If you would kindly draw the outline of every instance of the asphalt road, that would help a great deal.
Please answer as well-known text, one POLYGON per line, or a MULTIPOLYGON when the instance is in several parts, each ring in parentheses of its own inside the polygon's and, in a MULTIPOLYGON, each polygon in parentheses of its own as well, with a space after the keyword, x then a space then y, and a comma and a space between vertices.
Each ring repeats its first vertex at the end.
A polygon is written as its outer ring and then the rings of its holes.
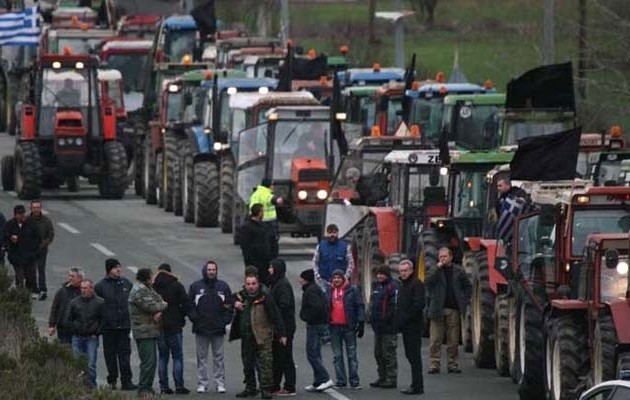
MULTIPOLYGON (((83 181, 80 192, 72 194, 63 191, 45 192, 42 197, 44 208, 55 224, 56 238, 49 253, 48 266, 49 300, 34 303, 34 315, 42 333, 46 335, 47 319, 54 292, 60 287, 70 266, 81 266, 88 277, 98 281, 105 275, 104 260, 111 256, 118 258, 125 267, 124 275, 133 281, 135 268, 154 267, 162 262, 169 262, 186 287, 201 277, 200 266, 207 258, 218 261, 220 277, 228 282, 233 290, 242 286, 243 265, 240 249, 231 243, 231 236, 222 234, 218 229, 199 229, 183 223, 181 219, 154 206, 148 206, 129 189, 125 199, 117 201, 101 200, 95 189, 83 181)), ((498 377, 493 370, 480 370, 475 368, 469 354, 464 354, 461 359, 462 375, 425 375, 425 398, 451 400, 464 398, 469 400, 482 399, 509 400, 517 398, 516 388, 508 379, 498 377)), ((362 391, 329 390, 324 394, 305 393, 303 387, 311 383, 312 373, 305 356, 305 326, 299 322, 294 347, 298 374, 298 388, 300 396, 320 399, 329 396, 338 400, 353 399, 374 399, 404 397, 395 390, 376 390, 368 387, 368 383, 376 379, 376 368, 372 353, 373 335, 368 325, 365 337, 358 341, 359 365, 362 391)), ((281 253, 292 253, 288 258, 288 277, 292 283, 299 303, 301 292, 296 279, 302 270, 310 267, 310 258, 316 241, 310 239, 288 239, 281 242, 281 253)), ((238 343, 228 343, 226 347, 227 397, 231 397, 242 388, 242 368, 238 343)), ((194 339, 189 324, 184 328, 185 372, 186 386, 194 392, 197 385, 194 339)), ((405 387, 410 381, 410 371, 399 339, 398 357, 399 363, 399 387, 405 387)), ((9 217, 14 204, 21 203, 13 193, 0 192, 0 209, 9 217)), ((0 134, 0 155, 12 153, 14 138, 0 134)), ((331 346, 324 346, 323 354, 330 373, 334 375, 331 346)), ((105 383, 106 371, 102 354, 99 349, 98 381, 105 383)), ((132 368, 136 382, 139 366, 135 344, 133 344, 132 368)), ((427 367, 427 346, 424 342, 423 358, 427 367)), ((195 393, 187 398, 206 398, 195 393)), ((158 389, 157 376, 153 387, 158 389)))

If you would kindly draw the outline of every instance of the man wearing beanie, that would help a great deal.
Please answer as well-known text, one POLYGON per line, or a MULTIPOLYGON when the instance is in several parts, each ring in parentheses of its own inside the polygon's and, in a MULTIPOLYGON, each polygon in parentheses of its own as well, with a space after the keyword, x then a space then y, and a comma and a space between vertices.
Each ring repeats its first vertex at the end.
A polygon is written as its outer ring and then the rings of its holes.
POLYGON ((374 353, 377 364, 378 376, 378 380, 369 384, 373 387, 391 389, 396 388, 397 384, 397 331, 395 325, 395 313, 397 290, 397 286, 391 277, 389 266, 385 265, 381 265, 376 270, 376 281, 372 283, 371 296, 370 303, 371 307, 370 320, 374 333, 374 353))
POLYGON ((102 334, 103 338, 103 351, 108 372, 107 381, 111 388, 115 388, 120 371, 121 390, 133 390, 137 388, 132 382, 132 375, 130 365, 131 345, 129 336, 131 328, 128 301, 130 292, 133 286, 131 282, 122 276, 122 266, 118 260, 109 257, 105 262, 106 277, 96 284, 95 289, 96 294, 105 300, 105 317, 102 334))
POLYGON ((332 387, 333 383, 322 361, 321 348, 323 339, 326 334, 329 317, 329 309, 325 294, 323 292, 315 282, 315 274, 313 269, 303 270, 300 276, 299 280, 303 290, 302 303, 300 314, 300 318, 307 324, 307 329, 306 346, 307 358, 313 370, 314 377, 312 384, 305 387, 305 390, 311 392, 320 392, 328 389, 332 387))

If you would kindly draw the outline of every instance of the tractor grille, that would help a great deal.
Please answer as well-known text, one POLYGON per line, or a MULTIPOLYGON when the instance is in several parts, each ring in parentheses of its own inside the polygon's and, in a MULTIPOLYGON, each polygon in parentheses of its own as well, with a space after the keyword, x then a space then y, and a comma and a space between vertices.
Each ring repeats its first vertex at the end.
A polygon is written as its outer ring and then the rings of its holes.
POLYGON ((298 178, 300 182, 326 181, 330 181, 330 175, 328 171, 324 169, 304 169, 299 172, 298 178))

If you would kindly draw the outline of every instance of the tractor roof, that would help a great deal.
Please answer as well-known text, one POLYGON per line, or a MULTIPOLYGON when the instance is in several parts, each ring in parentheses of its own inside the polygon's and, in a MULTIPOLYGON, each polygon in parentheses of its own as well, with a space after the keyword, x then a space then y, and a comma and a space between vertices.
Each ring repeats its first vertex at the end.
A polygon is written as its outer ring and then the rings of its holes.
POLYGON ((343 89, 342 93, 347 96, 370 97, 374 95, 379 87, 380 86, 354 86, 348 87, 343 89))
POLYGON ((236 48, 259 47, 280 47, 281 43, 278 38, 270 37, 236 37, 217 40, 216 44, 217 48, 236 48))
POLYGON ((265 106, 272 107, 286 105, 320 105, 319 101, 310 92, 303 91, 299 92, 272 92, 264 94, 258 93, 237 93, 230 97, 230 108, 243 109, 248 109, 257 106, 265 106))
POLYGON ((378 95, 387 95, 396 94, 403 95, 405 90, 405 83, 403 82, 391 81, 384 84, 377 88, 376 93, 378 95))
MULTIPOLYGON (((278 81, 277 79, 267 78, 250 78, 228 77, 224 77, 220 76, 217 83, 219 91, 232 87, 243 90, 250 89, 257 89, 263 87, 274 89, 277 87, 278 81)), ((211 88, 213 85, 213 80, 207 80, 202 83, 203 87, 211 88)))
POLYGON ((124 30, 133 27, 150 25, 155 26, 160 22, 161 18, 159 15, 127 15, 123 16, 119 22, 119 28, 124 30))
MULTIPOLYGON (((590 190, 599 189, 592 186, 595 184, 592 180, 575 179, 573 180, 546 181, 513 181, 513 184, 525 190, 531 197, 534 202, 540 204, 556 205, 561 203, 566 204, 570 203, 575 195, 579 195, 588 194, 590 190)), ((618 188, 604 188, 608 190, 618 188)), ((630 187, 628 191, 630 194, 630 187)))
MULTIPOLYGON (((439 149, 415 149, 413 150, 395 150, 391 152, 385 157, 385 161, 398 164, 423 165, 430 165, 441 166, 441 161, 439 157, 440 151, 439 149)), ((450 155, 453 157, 457 157, 463 152, 457 151, 449 151, 450 155)))
POLYGON ((505 164, 511 162, 514 154, 513 152, 503 151, 471 151, 462 153, 458 156, 452 158, 453 164, 505 164))
POLYGON ((461 94, 447 95, 444 99, 444 105, 453 105, 459 102, 464 102, 469 103, 473 105, 490 105, 503 106, 505 103, 506 95, 503 93, 480 93, 476 94, 461 94))
POLYGON ((48 36, 51 38, 59 37, 68 38, 85 38, 89 39, 106 38, 112 38, 116 36, 116 32, 114 30, 106 29, 85 29, 87 30, 79 29, 52 29, 48 31, 48 36))
POLYGON ((350 64, 345 56, 338 55, 336 56, 328 56, 327 59, 327 64, 329 67, 346 68, 350 64))
POLYGON ((209 74, 219 74, 219 76, 231 78, 238 78, 245 77, 245 72, 231 69, 227 70, 201 69, 197 69, 191 71, 185 72, 182 77, 182 80, 187 83, 193 83, 195 82, 200 83, 207 80, 209 74))
POLYGON ((121 72, 115 69, 106 69, 108 70, 99 69, 97 72, 97 76, 99 81, 118 81, 122 80, 122 76, 121 72))
POLYGON ((494 92, 494 89, 486 89, 482 86, 469 83, 429 83, 421 86, 416 90, 407 90, 405 94, 410 97, 415 98, 426 98, 443 97, 449 94, 479 94, 483 93, 494 92))
POLYGON ((197 28, 196 22, 194 20, 191 15, 174 15, 176 16, 171 16, 165 19, 162 24, 165 29, 172 30, 196 30, 197 28))
POLYGON ((401 68, 381 68, 379 71, 372 68, 352 68, 338 74, 340 81, 348 84, 352 83, 360 85, 379 83, 385 83, 391 81, 402 81, 404 78, 405 70, 401 68))
POLYGON ((411 150, 416 149, 427 148, 427 146, 422 144, 422 139, 419 137, 407 137, 385 136, 366 136, 362 137, 356 138, 349 143, 349 148, 354 151, 367 152, 373 151, 378 152, 385 150, 389 152, 396 149, 407 149, 411 150))
POLYGON ((114 38, 116 39, 107 40, 103 46, 101 51, 122 50, 145 50, 149 51, 152 47, 153 41, 149 40, 132 39, 114 38))

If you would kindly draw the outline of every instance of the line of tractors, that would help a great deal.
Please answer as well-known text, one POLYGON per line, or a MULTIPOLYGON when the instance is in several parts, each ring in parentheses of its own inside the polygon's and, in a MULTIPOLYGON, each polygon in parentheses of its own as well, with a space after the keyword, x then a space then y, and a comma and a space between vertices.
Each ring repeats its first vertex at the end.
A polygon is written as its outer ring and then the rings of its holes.
POLYGON ((199 227, 219 227, 237 243, 252 191, 264 178, 272 181, 274 193, 287 200, 277 210, 280 232, 297 237, 320 236, 327 223, 338 224, 340 236, 351 243, 357 266, 354 277, 367 301, 375 267, 387 263, 396 273, 396 260, 409 256, 416 261, 419 280, 436 264, 438 248, 448 246, 471 278, 473 294, 469 309, 462 313, 462 343, 479 368, 493 368, 514 380, 522 399, 571 399, 585 389, 630 368, 630 304, 628 286, 630 211, 630 155, 618 126, 603 133, 583 133, 575 179, 564 181, 512 181, 528 193, 528 211, 515 217, 510 242, 497 235, 497 182, 510 177, 509 164, 520 139, 576 129, 577 119, 570 64, 553 66, 554 73, 565 72, 539 89, 544 95, 523 95, 522 87, 536 90, 529 79, 548 70, 532 70, 510 83, 505 94, 496 92, 491 81, 469 84, 455 65, 450 82, 442 72, 424 81, 415 80, 415 59, 408 68, 351 68, 346 45, 340 47, 340 55, 321 55, 239 30, 221 29, 211 36, 203 36, 190 16, 129 15, 100 25, 93 10, 60 7, 51 13, 50 24, 44 28, 38 55, 22 51, 12 55, 15 66, 3 72, 3 125, 16 136, 16 153, 2 160, 2 185, 24 199, 39 197, 42 189, 66 185, 69 191, 78 191, 79 175, 97 185, 103 198, 121 198, 132 181, 136 194, 199 227))

